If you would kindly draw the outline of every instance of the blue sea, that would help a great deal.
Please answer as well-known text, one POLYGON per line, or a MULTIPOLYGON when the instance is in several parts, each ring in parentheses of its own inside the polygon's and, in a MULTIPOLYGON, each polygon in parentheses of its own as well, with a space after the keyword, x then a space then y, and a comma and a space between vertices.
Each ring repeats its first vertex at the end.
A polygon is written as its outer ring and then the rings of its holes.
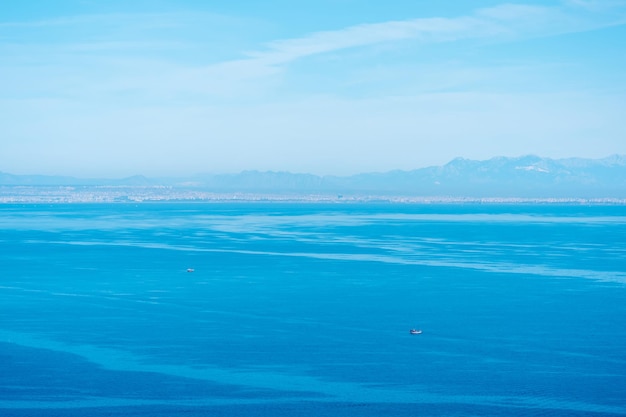
POLYGON ((498 204, 275 203, 184 203, 0 205, 0 415, 4 417, 73 416, 545 416, 626 416, 626 206, 498 204), (409 334, 411 328, 423 330, 418 336, 409 334))

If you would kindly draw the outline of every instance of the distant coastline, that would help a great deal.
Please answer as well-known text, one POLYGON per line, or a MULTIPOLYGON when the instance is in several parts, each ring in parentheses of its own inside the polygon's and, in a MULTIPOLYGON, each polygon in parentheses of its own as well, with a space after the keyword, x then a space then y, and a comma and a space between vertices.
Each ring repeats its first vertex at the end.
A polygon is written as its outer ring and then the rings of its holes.
POLYGON ((0 203, 34 203, 181 201, 283 201, 314 202, 378 201, 420 203, 445 203, 454 202, 499 203, 512 202, 623 204, 626 199, 626 156, 616 155, 600 159, 569 158, 565 159, 551 159, 530 155, 515 158, 499 157, 479 161, 457 158, 442 166, 436 166, 407 171, 391 171, 383 173, 365 173, 342 177, 284 172, 243 171, 237 174, 203 174, 187 177, 152 178, 137 176, 120 179, 92 179, 38 175, 16 175, 0 172, 0 203))
POLYGON ((583 204, 606 205, 626 205, 626 198, 591 198, 543 197, 539 198, 519 197, 477 197, 362 194, 339 195, 333 194, 281 193, 246 193, 240 192, 222 193, 173 187, 151 186, 133 186, 129 187, 117 186, 73 187, 65 186, 0 186, 0 204, 39 204, 122 203, 173 203, 177 202, 236 203, 359 203, 394 203, 417 204, 583 204))

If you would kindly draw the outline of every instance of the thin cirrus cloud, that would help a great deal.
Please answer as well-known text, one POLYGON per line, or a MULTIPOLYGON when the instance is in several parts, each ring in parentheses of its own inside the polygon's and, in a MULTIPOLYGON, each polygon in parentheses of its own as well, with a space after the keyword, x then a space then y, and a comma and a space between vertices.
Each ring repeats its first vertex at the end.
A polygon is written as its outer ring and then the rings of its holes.
MULTIPOLYGON (((622 2, 597 2, 574 0, 559 6, 538 6, 523 4, 504 4, 488 8, 479 9, 468 15, 449 18, 421 18, 355 25, 336 30, 314 32, 304 36, 271 41, 252 51, 245 52, 242 58, 223 61, 205 66, 182 69, 176 76, 177 82, 167 83, 174 89, 178 88, 204 92, 213 97, 235 97, 247 91, 259 90, 258 80, 262 79, 267 81, 288 72, 290 64, 308 57, 331 53, 341 53, 349 49, 374 47, 378 45, 406 42, 422 45, 470 40, 493 43, 587 31, 626 22, 626 14, 622 2), (220 80, 219 84, 210 80, 220 80), (593 5, 593 12, 588 12, 593 5)), ((270 91, 274 84, 268 83, 270 91)))
POLYGON ((422 18, 399 21, 357 25, 338 30, 317 32, 303 37, 274 41, 267 44, 266 49, 247 53, 250 59, 259 60, 271 65, 285 64, 300 58, 350 48, 368 46, 386 42, 412 40, 421 43, 447 42, 466 39, 488 38, 492 41, 517 39, 527 37, 548 36, 557 34, 591 30, 625 22, 624 2, 598 2, 571 0, 571 6, 555 7, 536 6, 520 4, 506 4, 478 10, 472 15, 453 18, 422 18), (604 13, 581 16, 578 12, 581 7, 600 10, 604 13))
MULTIPOLYGON (((91 69, 89 56, 97 57, 97 64, 110 69, 107 73, 85 73, 70 67, 66 70, 75 79, 92 85, 75 89, 76 93, 98 89, 101 93, 134 90, 150 97, 193 93, 205 94, 207 98, 236 98, 260 90, 262 94, 272 90, 277 76, 289 71, 289 64, 308 57, 330 53, 337 53, 356 48, 367 49, 381 44, 410 43, 421 45, 469 40, 478 40, 491 43, 591 30, 625 22, 625 1, 567 0, 559 6, 539 6, 524 4, 503 4, 488 8, 479 9, 468 15, 456 17, 421 18, 354 25, 335 30, 319 31, 302 36, 267 42, 248 52, 231 52, 231 60, 225 56, 207 64, 179 62, 169 53, 176 50, 197 51, 200 42, 183 34, 186 27, 209 21, 216 25, 233 20, 221 15, 204 14, 200 17, 187 13, 174 13, 168 18, 163 14, 145 14, 87 15, 19 23, 36 27, 100 27, 104 32, 90 39, 79 41, 68 39, 52 48, 62 52, 59 58, 53 56, 52 61, 62 65, 65 54, 80 53, 83 57, 74 57, 91 69), (142 38, 144 30, 155 31, 159 38, 142 38), (175 29, 179 30, 163 33, 158 29, 175 29), (258 80, 264 80, 268 86, 259 86, 258 80), (94 84, 88 81, 94 77, 100 77, 94 84)), ((32 47, 46 57, 45 45, 33 43, 32 47)), ((210 52, 205 59, 212 59, 210 52)))

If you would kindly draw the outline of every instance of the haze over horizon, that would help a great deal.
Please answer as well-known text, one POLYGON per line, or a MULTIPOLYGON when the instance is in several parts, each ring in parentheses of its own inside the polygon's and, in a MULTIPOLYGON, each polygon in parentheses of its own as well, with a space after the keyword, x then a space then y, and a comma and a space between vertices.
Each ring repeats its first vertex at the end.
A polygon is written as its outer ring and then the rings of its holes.
POLYGON ((519 160, 520 165, 515 168, 519 170, 544 171, 543 164, 563 164, 575 166, 584 166, 590 164, 612 167, 626 166, 626 155, 614 154, 599 158, 583 158, 579 157, 561 158, 545 158, 538 155, 527 154, 513 157, 509 157, 501 155, 482 160, 477 160, 461 157, 454 158, 441 165, 432 165, 417 167, 410 169, 393 169, 382 171, 365 171, 342 175, 324 174, 318 174, 301 171, 275 170, 270 169, 266 170, 245 169, 234 172, 211 172, 207 171, 176 175, 146 175, 140 172, 131 175, 119 176, 85 177, 87 176, 43 174, 39 172, 17 174, 0 170, 0 176, 19 177, 72 178, 80 180, 121 180, 137 178, 172 180, 183 180, 201 177, 236 176, 248 173, 253 174, 284 174, 298 176, 313 176, 326 179, 330 177, 343 178, 357 177, 363 175, 382 175, 398 173, 410 173, 427 170, 447 168, 461 161, 472 163, 473 169, 483 173, 490 165, 496 168, 502 159, 506 165, 519 160), (530 162, 526 159, 537 159, 537 161, 530 162))
POLYGON ((339 175, 412 169, 445 164, 457 157, 480 160, 532 154, 555 159, 577 157, 598 159, 626 152, 626 44, 626 0, 539 0, 517 1, 471 0, 442 4, 398 0, 368 5, 354 0, 290 2, 279 0, 264 4, 246 1, 204 3, 192 0, 148 2, 12 1, 3 4, 0 21, 0 171, 15 174, 65 175, 78 177, 183 176, 204 173, 232 173, 250 170, 339 175))

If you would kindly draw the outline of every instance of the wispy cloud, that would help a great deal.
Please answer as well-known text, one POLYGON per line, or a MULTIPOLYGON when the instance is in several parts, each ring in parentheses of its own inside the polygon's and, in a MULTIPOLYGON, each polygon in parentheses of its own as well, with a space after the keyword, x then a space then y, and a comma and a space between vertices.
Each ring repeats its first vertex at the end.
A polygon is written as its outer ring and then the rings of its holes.
MULTIPOLYGON (((243 53, 234 60, 226 57, 237 57, 237 48, 219 57, 210 51, 217 46, 214 41, 204 47, 203 40, 178 35, 178 31, 159 30, 179 27, 183 33, 186 26, 202 22, 203 26, 236 19, 218 15, 200 13, 198 17, 187 13, 137 15, 133 14, 87 15, 28 22, 0 23, 0 35, 11 26, 22 25, 23 29, 41 27, 97 27, 92 31, 87 31, 87 36, 78 40, 63 35, 65 40, 56 44, 47 52, 43 43, 29 45, 36 53, 24 53, 30 63, 33 56, 65 56, 79 52, 83 59, 91 55, 98 58, 98 64, 103 61, 102 53, 107 52, 107 61, 111 66, 108 74, 115 74, 119 62, 127 62, 131 65, 122 64, 125 75, 118 77, 102 75, 113 83, 99 84, 114 92, 116 81, 125 91, 131 83, 136 91, 165 92, 169 96, 177 91, 205 93, 218 96, 230 96, 259 89, 252 84, 260 79, 269 80, 288 70, 289 64, 308 57, 359 48, 363 50, 383 44, 392 50, 395 45, 425 45, 472 40, 487 42, 500 42, 586 31, 626 22, 626 0, 565 0, 558 6, 544 6, 507 3, 488 8, 479 9, 468 15, 455 17, 420 18, 354 25, 335 30, 313 32, 302 36, 271 41, 243 53), (184 64, 168 57, 175 51, 182 50, 204 52, 204 61, 214 61, 206 64, 184 64), (146 31, 155 33, 156 37, 145 38, 146 31), (151 71, 141 68, 142 58, 151 71), (128 56, 128 51, 137 52, 135 56, 128 56)), ((17 55, 23 53, 22 45, 4 42, 3 49, 17 55)), ((93 75, 71 75, 78 80, 93 75)), ((68 74, 76 71, 68 68, 68 74)), ((70 32, 59 30, 65 35, 70 32)))
POLYGON ((266 50, 247 53, 251 57, 275 64, 284 63, 311 55, 356 47, 372 45, 379 43, 415 39, 424 42, 437 42, 453 40, 463 37, 474 37, 500 31, 499 27, 490 23, 481 25, 481 22, 474 18, 447 19, 443 18, 431 18, 358 25, 339 30, 313 33, 305 37, 275 41, 268 44, 266 50))
POLYGON ((429 43, 448 42, 465 39, 480 38, 507 40, 585 31, 626 22, 625 2, 619 1, 570 0, 574 5, 597 9, 598 13, 582 15, 569 6, 551 7, 520 4, 504 4, 489 8, 480 9, 471 15, 452 18, 421 18, 408 20, 356 25, 337 30, 317 32, 301 37, 270 42, 265 49, 246 53, 250 58, 260 60, 270 65, 283 64, 308 56, 351 48, 367 46, 388 42, 405 41, 409 40, 419 43, 429 43))
POLYGON ((347 50, 359 48, 367 53, 367 48, 374 48, 383 45, 391 51, 395 47, 418 46, 465 41, 477 41, 495 43, 588 31, 626 22, 626 7, 622 7, 621 2, 592 2, 605 5, 602 10, 589 11, 586 7, 583 11, 579 5, 562 4, 558 6, 539 6, 524 4, 502 4, 494 7, 479 9, 468 15, 456 17, 421 18, 355 25, 336 30, 314 32, 303 36, 272 41, 255 50, 246 52, 242 58, 199 67, 185 69, 177 76, 178 82, 169 85, 190 88, 223 97, 232 97, 246 91, 259 91, 259 79, 271 86, 283 74, 289 72, 290 64, 306 58, 326 54, 339 54, 347 50), (191 85, 184 80, 194 80, 191 85))
POLYGON ((604 10, 618 8, 626 6, 626 0, 565 0, 565 4, 576 7, 581 7, 586 9, 595 10, 604 10))

